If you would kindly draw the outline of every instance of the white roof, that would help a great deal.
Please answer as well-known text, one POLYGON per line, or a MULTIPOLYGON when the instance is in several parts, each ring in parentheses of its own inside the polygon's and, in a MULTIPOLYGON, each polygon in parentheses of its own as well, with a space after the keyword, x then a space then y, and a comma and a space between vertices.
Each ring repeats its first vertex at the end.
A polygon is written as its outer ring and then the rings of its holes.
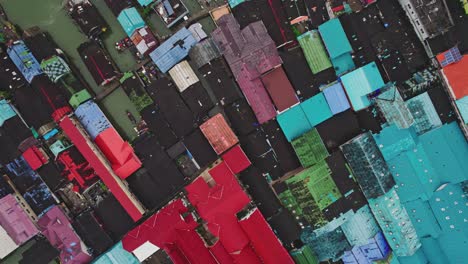
POLYGON ((2 259, 8 255, 15 250, 18 246, 1 226, 0 227, 0 259, 2 259))
POLYGON ((199 82, 199 80, 187 61, 184 60, 169 70, 169 74, 175 83, 178 88, 181 93, 192 85, 198 82, 199 82))
POLYGON ((132 252, 139 261, 142 262, 151 256, 159 250, 159 247, 158 247, 150 242, 148 241, 147 241, 139 247, 132 252))

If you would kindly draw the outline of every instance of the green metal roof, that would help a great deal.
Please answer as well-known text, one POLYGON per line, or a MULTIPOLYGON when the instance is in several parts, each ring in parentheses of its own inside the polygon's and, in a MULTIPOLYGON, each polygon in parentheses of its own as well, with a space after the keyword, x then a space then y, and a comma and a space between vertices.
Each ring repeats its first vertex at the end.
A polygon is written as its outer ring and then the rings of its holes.
POLYGON ((296 264, 318 264, 319 262, 318 258, 317 258, 312 250, 308 245, 304 245, 302 248, 291 251, 291 255, 293 258, 296 264))
POLYGON ((323 160, 328 156, 328 152, 322 141, 317 129, 314 128, 291 142, 294 149, 303 167, 307 168, 323 160))
POLYGON ((306 32, 297 38, 301 47, 303 51, 308 64, 314 74, 315 74, 331 67, 332 65, 327 53, 323 45, 319 33, 315 30, 306 32))
POLYGON ((74 108, 76 109, 79 105, 87 101, 92 98, 92 97, 87 90, 84 89, 72 95, 69 101, 70 105, 74 108))

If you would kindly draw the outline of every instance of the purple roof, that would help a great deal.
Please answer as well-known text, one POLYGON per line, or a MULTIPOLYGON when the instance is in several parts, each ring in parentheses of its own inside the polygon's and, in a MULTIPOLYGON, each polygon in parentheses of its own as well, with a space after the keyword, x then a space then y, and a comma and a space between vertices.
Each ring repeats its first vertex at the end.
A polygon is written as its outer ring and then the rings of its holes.
POLYGON ((232 15, 225 15, 217 21, 219 26, 212 34, 213 39, 221 52, 225 57, 234 75, 237 76, 241 70, 243 64, 248 64, 248 66, 256 69, 261 74, 262 74, 272 69, 276 66, 282 64, 282 61, 278 54, 276 46, 274 42, 269 35, 265 26, 261 20, 250 24, 240 31, 240 26, 236 20, 232 15))
POLYGON ((34 236, 39 232, 38 230, 31 220, 20 206, 16 199, 13 195, 10 194, 0 199, 0 224, 16 244, 20 245, 27 241, 34 236))
POLYGON ((49 241, 52 245, 60 251, 60 258, 62 263, 78 264, 90 262, 91 258, 84 248, 81 240, 74 231, 67 217, 58 206, 54 206, 38 220, 38 225, 42 233, 49 241))

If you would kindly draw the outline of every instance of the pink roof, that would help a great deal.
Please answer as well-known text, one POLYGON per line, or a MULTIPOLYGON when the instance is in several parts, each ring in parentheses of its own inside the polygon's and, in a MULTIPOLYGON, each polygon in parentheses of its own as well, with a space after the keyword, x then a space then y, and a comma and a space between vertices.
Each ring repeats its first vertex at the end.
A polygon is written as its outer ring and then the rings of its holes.
POLYGON ((240 173, 251 165, 250 161, 240 146, 241 145, 237 145, 224 154, 223 153, 222 158, 231 171, 236 174, 240 173))
POLYGON ((262 82, 258 73, 254 70, 249 70, 246 64, 244 66, 237 77, 237 81, 241 90, 246 98, 254 113, 259 123, 262 124, 274 118, 277 114, 275 108, 271 99, 262 82))
POLYGON ((90 262, 91 258, 90 256, 86 251, 86 249, 82 248, 83 244, 81 240, 74 231, 67 217, 58 206, 54 206, 44 215, 38 220, 38 225, 40 228, 42 233, 49 241, 52 245, 60 251, 60 259, 62 263, 79 264, 90 262))
POLYGON ((38 233, 39 231, 28 216, 20 206, 17 200, 13 195, 10 194, 0 199, 0 224, 17 245, 20 245, 27 241, 38 233))
POLYGON ((261 74, 266 72, 281 64, 282 60, 279 56, 274 42, 269 35, 265 26, 261 20, 250 24, 240 31, 240 26, 232 14, 221 17, 217 22, 218 28, 211 34, 220 50, 223 54, 236 77, 240 71, 244 63, 255 69, 261 74))
POLYGON ((205 122, 200 126, 201 131, 210 143, 213 148, 217 154, 221 154, 239 142, 237 137, 227 123, 222 114, 217 114, 205 122))

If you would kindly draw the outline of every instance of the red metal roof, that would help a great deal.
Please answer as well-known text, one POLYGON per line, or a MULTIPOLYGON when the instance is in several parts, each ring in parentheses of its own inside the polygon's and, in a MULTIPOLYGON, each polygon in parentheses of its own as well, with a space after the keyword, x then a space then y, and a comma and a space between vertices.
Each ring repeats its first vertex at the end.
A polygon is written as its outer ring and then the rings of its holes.
POLYGON ((468 95, 468 55, 464 55, 462 59, 458 62, 448 65, 442 69, 443 72, 446 77, 447 78, 451 88, 451 90, 455 98, 458 99, 468 95))
POLYGON ((195 230, 198 225, 190 214, 184 215, 189 211, 180 199, 170 203, 139 226, 131 231, 123 238, 122 243, 125 250, 132 252, 142 245, 146 242, 150 242, 155 245, 165 250, 175 264, 214 264, 218 263, 211 254, 200 237, 195 230))
POLYGON ((142 216, 144 212, 139 203, 131 195, 127 188, 113 172, 111 169, 106 166, 103 157, 98 156, 98 152, 91 141, 84 135, 86 135, 82 128, 79 130, 79 124, 71 119, 67 116, 60 122, 60 126, 65 133, 85 158, 101 179, 114 195, 122 206, 131 217, 135 221, 139 220, 142 216))
POLYGON ((285 264, 294 262, 284 247, 282 246, 263 216, 257 208, 252 213, 241 220, 239 222, 244 232, 248 235, 252 245, 255 250, 259 256, 261 256, 263 263, 280 263, 285 264))
POLYGON ((138 157, 137 157, 129 143, 124 141, 115 129, 111 127, 100 133, 95 139, 95 143, 100 149, 109 161, 114 171, 120 178, 125 179, 140 168, 141 168, 142 164, 138 157))
POLYGON ((224 161, 209 171, 212 178, 209 183, 205 182, 206 177, 199 177, 191 184, 186 187, 188 199, 195 207, 199 214, 207 223, 208 230, 214 235, 219 237, 219 241, 235 263, 293 263, 291 259, 262 216, 255 215, 252 219, 241 225, 235 214, 245 209, 250 202, 250 199, 238 182, 236 178, 225 162, 224 161), (266 239, 264 242, 267 246, 257 246, 259 250, 254 247, 259 242, 258 237, 263 235, 266 239), (282 248, 277 253, 267 252, 264 249, 269 245, 274 249, 282 248), (249 233, 258 231, 253 230, 252 225, 256 225, 260 231, 259 235, 249 233), (279 258, 277 262, 272 262, 273 258, 265 255, 274 255, 279 258))
POLYGON ((42 151, 35 146, 32 146, 23 153, 22 155, 25 160, 33 170, 36 170, 40 168, 40 167, 48 162, 48 159, 42 151))
POLYGON ((265 75, 261 77, 261 79, 266 89, 270 95, 278 111, 282 112, 283 111, 300 102, 299 101, 291 84, 282 67, 280 66, 265 75))
POLYGON ((91 260, 91 256, 87 253, 86 249, 82 249, 82 241, 74 231, 68 218, 58 206, 55 206, 39 219, 37 223, 40 228, 42 233, 49 241, 52 245, 60 251, 60 257, 61 263, 80 264, 87 263, 91 260))
POLYGON ((251 165, 250 161, 240 146, 241 145, 237 145, 224 154, 223 153, 222 158, 231 171, 236 174, 240 173, 251 165))
POLYGON ((227 123, 222 114, 217 114, 208 120, 200 126, 202 132, 210 143, 213 148, 217 154, 221 154, 233 146, 238 143, 238 139, 232 130, 227 123))

